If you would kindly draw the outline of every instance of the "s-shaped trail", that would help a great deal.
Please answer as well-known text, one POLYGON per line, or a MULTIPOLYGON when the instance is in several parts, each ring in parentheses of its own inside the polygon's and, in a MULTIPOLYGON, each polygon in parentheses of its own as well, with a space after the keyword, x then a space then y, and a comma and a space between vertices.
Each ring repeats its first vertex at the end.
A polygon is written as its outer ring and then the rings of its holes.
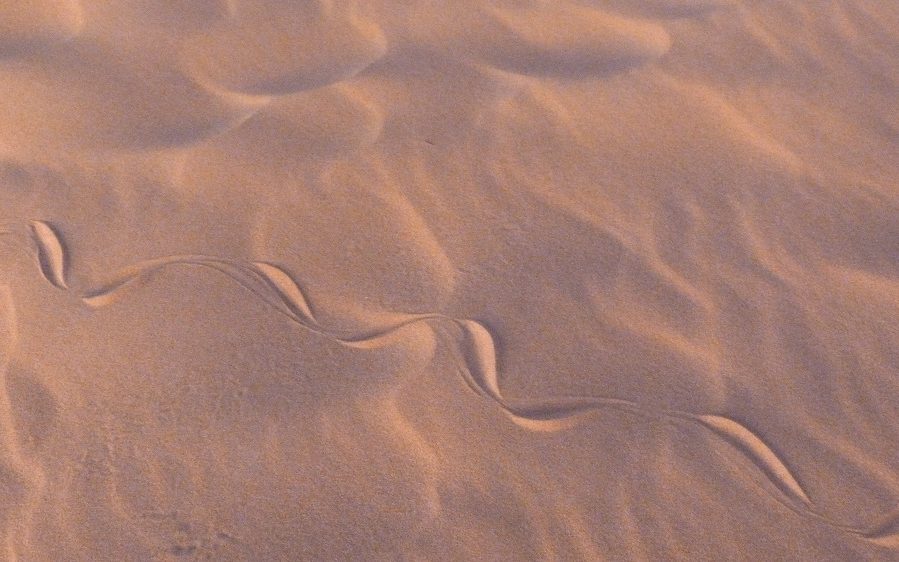
MULTIPOLYGON (((381 347, 399 329, 418 323, 450 325, 461 335, 458 347, 465 364, 458 370, 468 387, 477 394, 493 402, 511 421, 525 430, 544 432, 563 431, 576 425, 592 412, 601 409, 614 409, 652 419, 665 419, 677 425, 698 426, 716 438, 725 442, 752 464, 771 486, 762 487, 777 501, 796 513, 884 547, 899 547, 899 509, 866 528, 848 526, 834 521, 816 511, 813 501, 788 466, 762 438, 740 422, 722 415, 696 413, 671 409, 651 409, 634 401, 608 397, 584 396, 565 396, 536 401, 511 401, 505 398, 500 387, 494 337, 485 325, 475 320, 454 318, 440 313, 407 314, 395 322, 361 333, 342 335, 321 325, 316 319, 313 306, 291 274, 274 264, 220 258, 206 255, 191 254, 167 256, 138 262, 116 272, 104 282, 77 292, 84 305, 95 308, 108 306, 150 282, 157 273, 167 268, 178 266, 204 267, 225 275, 263 301, 273 310, 302 328, 348 347, 366 349, 381 347)), ((66 246, 57 228, 45 221, 30 221, 29 234, 40 270, 45 279, 59 290, 71 290, 67 280, 68 264, 66 246)), ((15 234, 15 230, 3 230, 0 234, 15 234)))

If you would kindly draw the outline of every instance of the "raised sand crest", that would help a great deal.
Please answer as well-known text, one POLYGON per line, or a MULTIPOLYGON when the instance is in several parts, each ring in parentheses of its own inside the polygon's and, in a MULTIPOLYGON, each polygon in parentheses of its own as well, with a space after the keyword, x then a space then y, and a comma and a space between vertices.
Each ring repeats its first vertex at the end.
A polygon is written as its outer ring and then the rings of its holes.
POLYGON ((892 560, 899 551, 899 351, 899 111, 899 3, 881 0, 143 0, 7 0, 0 12, 0 560, 892 560))
MULTIPOLYGON (((605 397, 571 396, 538 401, 518 401, 505 398, 501 389, 494 338, 486 325, 471 319, 458 319, 439 314, 412 314, 393 324, 380 327, 362 334, 338 335, 316 321, 309 300, 291 275, 276 265, 259 262, 251 263, 199 255, 184 255, 149 260, 127 267, 99 286, 80 290, 82 302, 93 309, 108 306, 152 281, 154 274, 171 266, 197 266, 211 269, 227 276, 295 324, 347 347, 369 349, 387 345, 409 325, 452 324, 461 333, 460 349, 466 364, 460 371, 471 389, 501 408, 510 421, 527 431, 544 432, 564 431, 576 426, 587 415, 596 410, 611 409, 656 418, 698 425, 729 444, 771 483, 781 496, 777 499, 797 512, 826 523, 842 531, 888 547, 899 540, 896 516, 890 515, 868 527, 855 527, 835 522, 817 511, 813 501, 782 458, 761 438, 746 426, 726 416, 673 410, 659 410, 644 406, 634 401, 605 397)), ((47 281, 59 289, 68 290, 65 274, 66 255, 64 243, 54 227, 46 221, 31 221, 30 226, 34 242, 37 246, 41 272, 47 281)))

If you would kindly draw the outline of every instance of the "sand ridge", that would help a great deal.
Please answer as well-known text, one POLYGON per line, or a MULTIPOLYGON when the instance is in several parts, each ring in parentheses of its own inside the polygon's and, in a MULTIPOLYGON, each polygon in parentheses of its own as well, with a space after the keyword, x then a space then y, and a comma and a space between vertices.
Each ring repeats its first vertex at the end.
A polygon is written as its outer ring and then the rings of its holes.
MULTIPOLYGON (((274 265, 262 263, 246 264, 204 256, 171 256, 134 265, 115 275, 114 280, 97 289, 89 288, 83 292, 82 302, 93 308, 104 307, 114 303, 126 286, 149 282, 155 272, 170 266, 189 265, 210 268, 229 277, 264 301, 275 311, 308 330, 351 348, 376 349, 406 338, 407 328, 423 323, 430 334, 432 323, 447 323, 462 334, 460 351, 465 365, 457 369, 471 390, 493 401, 518 425, 528 431, 541 432, 567 431, 584 422, 584 416, 593 410, 609 408, 653 418, 665 418, 698 424, 731 445, 764 476, 779 494, 775 498, 796 511, 846 533, 853 534, 877 544, 891 545, 896 539, 893 529, 895 521, 890 517, 867 528, 857 528, 832 521, 815 510, 812 501, 786 465, 766 443, 744 425, 724 416, 647 408, 629 400, 595 397, 559 397, 545 402, 511 403, 503 396, 498 378, 495 343, 488 328, 476 321, 455 319, 439 314, 419 314, 406 317, 399 323, 366 334, 347 336, 335 335, 317 324, 307 299, 288 273, 274 265)), ((42 274, 49 284, 66 291, 64 244, 52 226, 42 221, 32 221, 29 226, 42 274)), ((394 423, 408 424, 393 408, 391 416, 400 416, 394 423)), ((29 421, 28 426, 33 427, 37 422, 46 425, 47 421, 29 421)), ((431 350, 424 357, 434 357, 431 350)))
POLYGON ((13 560, 505 559, 522 560, 887 560, 899 549, 896 396, 899 367, 899 248, 895 92, 899 10, 879 0, 786 3, 732 0, 488 0, 434 1, 32 0, 0 9, 0 354, 4 392, 0 393, 3 558, 13 560))

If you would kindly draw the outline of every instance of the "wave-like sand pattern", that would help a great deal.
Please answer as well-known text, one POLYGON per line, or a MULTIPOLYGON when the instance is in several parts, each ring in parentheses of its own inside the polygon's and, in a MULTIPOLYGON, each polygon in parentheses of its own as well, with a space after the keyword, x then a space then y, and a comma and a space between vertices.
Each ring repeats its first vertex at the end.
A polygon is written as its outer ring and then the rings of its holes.
MULTIPOLYGON (((665 29, 654 23, 623 18, 599 11, 563 5, 551 8, 548 3, 536 9, 495 9, 486 14, 489 19, 476 54, 499 68, 525 74, 543 74, 579 77, 612 73, 650 62, 664 55, 670 49, 670 39, 665 29), (547 32, 547 28, 565 29, 571 32, 564 35, 547 32)), ((469 42, 473 37, 467 36, 464 41, 469 42)))
MULTIPOLYGON (((744 425, 726 416, 647 408, 636 402, 614 398, 584 397, 564 397, 541 402, 519 402, 506 400, 500 388, 495 342, 488 328, 475 320, 453 318, 440 314, 424 314, 406 315, 401 321, 361 334, 339 335, 317 323, 307 298, 290 274, 275 265, 264 263, 246 263, 207 256, 170 256, 135 264, 114 275, 113 280, 82 292, 82 302, 94 308, 111 305, 127 293, 150 281, 155 273, 172 266, 185 265, 209 268, 228 276, 278 312, 305 329, 352 348, 369 349, 383 347, 405 328, 420 323, 448 323, 456 326, 462 334, 461 349, 467 365, 462 371, 470 388, 498 405, 514 423, 528 431, 555 432, 574 428, 590 411, 609 408, 656 418, 686 421, 707 429, 712 435, 729 443, 767 478, 781 494, 780 501, 815 520, 821 520, 839 530, 856 535, 879 545, 892 546, 899 540, 896 517, 890 517, 867 528, 858 528, 835 522, 816 512, 813 501, 781 458, 757 435, 744 425)), ((41 270, 47 281, 59 289, 68 289, 64 275, 65 254, 64 245, 56 230, 46 221, 32 221, 30 226, 39 251, 41 270)))
POLYGON ((605 10, 595 9, 567 2, 506 2, 486 3, 470 0, 453 7, 423 8, 426 3, 416 2, 387 14, 381 13, 387 23, 386 32, 396 37, 396 50, 402 52, 406 44, 413 43, 415 51, 426 47, 436 53, 450 52, 507 71, 525 75, 576 78, 614 74, 652 61, 664 55, 670 47, 670 39, 665 29, 652 21, 625 17, 605 10))
POLYGON ((0 78, 7 93, 0 102, 0 117, 11 126, 9 132, 0 143, 5 153, 32 154, 47 146, 60 150, 108 148, 145 149, 195 142, 243 118, 256 108, 214 95, 186 76, 165 67, 149 53, 119 53, 89 39, 78 39, 24 58, 16 57, 0 64, 0 78), (136 65, 147 67, 149 76, 145 77, 133 74, 130 69, 136 65), (40 127, 32 127, 30 123, 40 123, 40 127))
POLYGON ((883 0, 764 2, 740 0, 313 0, 23 0, 0 5, 0 556, 12 560, 281 560, 285 559, 572 560, 889 560, 899 550, 897 380, 899 369, 899 198, 897 194, 897 4, 883 0))
POLYGON ((323 86, 351 78, 383 56, 387 48, 386 39, 376 24, 336 10, 329 2, 284 3, 267 1, 245 5, 238 3, 233 13, 217 27, 189 40, 184 48, 183 57, 185 67, 202 82, 207 82, 228 90, 260 95, 281 95, 323 86), (290 29, 305 29, 301 34, 290 33, 290 29))
POLYGON ((637 3, 627 0, 588 0, 588 4, 596 5, 597 7, 615 10, 633 14, 661 18, 682 18, 702 16, 721 9, 738 6, 740 0, 649 0, 637 3))
MULTIPOLYGON (((8 288, 2 287, 0 291, 0 356, 0 370, 3 374, 2 385, 3 390, 0 394, 0 450, 2 454, 0 465, 0 477, 4 483, 1 498, 0 520, 3 555, 13 559, 17 558, 16 547, 17 541, 28 537, 33 527, 34 506, 42 495, 47 484, 43 468, 30 457, 27 450, 28 443, 23 443, 17 431, 17 410, 22 406, 11 401, 17 397, 8 392, 10 374, 13 369, 12 356, 19 338, 15 304, 8 288)), ((39 423, 43 420, 52 424, 52 419, 41 419, 43 412, 38 411, 34 413, 39 423)), ((28 435, 39 438, 41 432, 33 432, 34 424, 30 424, 28 435)))
POLYGON ((84 24, 83 10, 79 0, 28 0, 15 3, 6 3, 0 7, 0 57, 26 53, 32 50, 45 48, 56 44, 65 42, 77 36, 81 31, 84 24))

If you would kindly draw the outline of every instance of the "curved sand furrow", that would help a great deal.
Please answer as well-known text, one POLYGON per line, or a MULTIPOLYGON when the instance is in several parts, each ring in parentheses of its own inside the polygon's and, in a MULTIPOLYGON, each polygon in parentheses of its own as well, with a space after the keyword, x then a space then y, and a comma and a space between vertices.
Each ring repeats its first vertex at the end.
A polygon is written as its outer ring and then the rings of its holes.
MULTIPOLYGON (((685 420, 705 428, 718 438, 731 444, 774 484, 792 509, 844 531, 889 547, 895 540, 895 522, 891 518, 869 530, 835 523, 817 513, 809 496, 784 462, 761 438, 739 422, 724 416, 677 411, 655 411, 630 401, 612 398, 577 397, 540 403, 518 404, 503 397, 498 380, 496 350, 493 337, 487 327, 474 320, 453 318, 442 314, 410 314, 402 321, 367 333, 348 337, 333 335, 329 330, 318 325, 312 314, 308 300, 292 278, 283 270, 270 264, 249 263, 206 256, 168 256, 133 265, 114 276, 115 280, 98 289, 86 289, 81 300, 93 307, 102 307, 114 303, 113 295, 138 279, 148 281, 155 272, 173 265, 191 265, 211 268, 228 276, 300 326, 348 347, 363 349, 379 348, 405 328, 420 323, 447 322, 456 326, 463 335, 463 354, 473 388, 499 405, 514 423, 529 431, 549 432, 562 431, 576 426, 584 414, 596 409, 611 408, 642 415, 685 420)), ((62 266, 65 262, 64 247, 57 234, 48 223, 33 220, 31 225, 42 252, 48 253, 47 280, 60 288, 68 288, 61 281, 62 266)))
POLYGON ((322 559, 529 560, 892 560, 899 549, 897 522, 899 291, 897 113, 899 4, 883 0, 766 2, 742 0, 11 0, 0 8, 0 558, 14 560, 318 560, 322 559))

